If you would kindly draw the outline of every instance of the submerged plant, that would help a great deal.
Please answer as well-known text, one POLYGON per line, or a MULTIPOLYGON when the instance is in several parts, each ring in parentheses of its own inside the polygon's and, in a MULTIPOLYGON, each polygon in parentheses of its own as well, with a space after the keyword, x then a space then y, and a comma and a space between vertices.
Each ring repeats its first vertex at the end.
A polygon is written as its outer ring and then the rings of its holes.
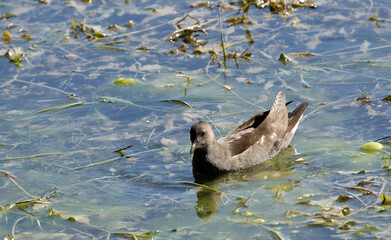
POLYGON ((11 36, 10 34, 6 29, 2 34, 3 43, 6 45, 10 44, 11 42, 11 36))
POLYGON ((280 14, 281 16, 288 17, 297 8, 309 7, 312 8, 317 8, 317 6, 313 0, 293 0, 290 2, 283 0, 262 0, 258 1, 250 0, 245 1, 238 1, 236 4, 240 6, 240 10, 238 11, 243 11, 243 16, 229 19, 226 21, 233 25, 241 23, 246 23, 248 24, 252 22, 248 17, 248 12, 251 6, 255 6, 257 8, 262 8, 260 9, 268 8, 271 14, 280 14))
POLYGON ((84 21, 82 23, 76 24, 77 22, 78 21, 74 18, 72 21, 72 23, 71 30, 75 39, 77 39, 79 33, 83 33, 87 39, 91 40, 95 40, 99 41, 108 36, 108 35, 98 31, 94 28, 90 26, 86 25, 84 21))
POLYGON ((206 30, 203 28, 210 23, 209 22, 203 23, 201 23, 198 19, 193 17, 189 15, 187 15, 175 23, 175 26, 179 29, 170 34, 170 36, 166 39, 167 41, 176 42, 181 39, 184 43, 191 44, 194 46, 199 46, 203 44, 199 42, 197 33, 202 33, 207 34, 206 30), (185 20, 188 18, 192 19, 197 22, 196 23, 187 27, 183 28, 182 28, 180 24, 185 20))
POLYGON ((380 29, 379 21, 380 22, 386 22, 388 21, 384 19, 380 19, 378 18, 379 16, 379 12, 378 12, 374 15, 376 16, 370 16, 369 19, 370 21, 375 22, 376 26, 376 27, 380 29))
POLYGON ((363 96, 356 98, 356 101, 360 101, 362 105, 363 104, 371 103, 372 101, 367 91, 365 91, 365 93, 360 90, 358 90, 361 94, 363 96))

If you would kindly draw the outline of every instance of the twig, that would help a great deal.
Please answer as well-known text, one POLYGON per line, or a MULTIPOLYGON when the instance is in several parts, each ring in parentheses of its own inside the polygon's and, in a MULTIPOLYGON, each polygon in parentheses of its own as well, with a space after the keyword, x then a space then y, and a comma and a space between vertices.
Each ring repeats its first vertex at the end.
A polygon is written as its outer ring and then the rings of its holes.
POLYGON ((376 140, 373 141, 377 142, 381 140, 384 140, 388 138, 391 140, 391 135, 389 136, 385 136, 387 137, 380 138, 376 140))
MULTIPOLYGON (((114 158, 102 161, 89 164, 84 166, 76 167, 71 170, 75 171, 80 170, 86 168, 102 165, 111 162, 121 160, 123 160, 123 157, 116 157, 114 158)), ((163 148, 152 149, 144 151, 136 152, 132 154, 133 156, 136 155, 145 153, 158 151, 168 149, 171 147, 161 147, 163 148)), ((176 148, 179 146, 174 146, 170 148, 176 148)), ((125 156, 128 158, 130 158, 130 156, 125 156)))
POLYGON ((208 190, 220 193, 226 193, 228 192, 224 192, 214 188, 210 187, 206 185, 193 182, 189 182, 183 181, 185 182, 179 182, 183 184, 193 185, 204 188, 208 190))
POLYGON ((254 196, 256 192, 257 194, 257 192, 265 187, 265 185, 264 185, 260 187, 256 190, 249 196, 243 201, 243 204, 245 204, 249 199, 253 197, 253 194, 254 196))
POLYGON ((9 179, 21 190, 27 195, 32 198, 37 198, 33 196, 26 191, 22 186, 18 184, 12 175, 11 175, 7 172, 0 170, 5 176, 9 179))
POLYGON ((273 233, 275 237, 279 240, 283 240, 283 239, 278 232, 268 227, 264 226, 261 226, 266 229, 272 233, 273 233))
POLYGON ((24 157, 20 157, 8 158, 0 159, 0 161, 6 161, 15 160, 30 159, 40 157, 52 155, 58 155, 61 153, 44 153, 42 154, 38 154, 30 156, 24 157))
POLYGON ((75 171, 80 170, 86 168, 102 165, 110 162, 116 161, 122 159, 122 157, 117 157, 115 158, 114 158, 98 162, 89 164, 87 165, 74 168, 72 169, 75 171))
POLYGON ((374 192, 363 188, 355 187, 346 187, 353 190, 355 190, 366 193, 371 194, 377 196, 379 195, 374 192))
POLYGON ((119 152, 125 150, 134 146, 135 145, 128 145, 130 146, 126 146, 126 147, 115 150, 112 152, 119 152))
POLYGON ((88 61, 88 60, 82 57, 67 50, 60 46, 57 46, 57 48, 58 48, 65 52, 69 54, 77 57, 78 58, 79 58, 84 61, 88 61))
POLYGON ((221 8, 222 7, 218 6, 219 20, 220 33, 221 41, 221 45, 223 52, 223 58, 224 70, 226 70, 226 54, 224 42, 223 38, 223 34, 221 18, 221 8))
POLYGON ((302 121, 310 115, 314 114, 316 112, 324 107, 328 106, 329 105, 325 104, 323 105, 322 105, 318 107, 309 113, 304 116, 303 115, 302 121))
MULTIPOLYGON (((228 90, 231 92, 241 100, 247 103, 248 104, 258 108, 262 110, 262 111, 266 111, 266 109, 262 107, 256 105, 251 102, 250 102, 243 98, 239 95, 233 90, 231 89, 232 90, 228 90)), ((208 75, 211 79, 213 81, 222 87, 226 89, 228 88, 224 87, 225 85, 222 84, 217 81, 216 79, 219 75, 214 78, 213 78, 209 75, 208 75)))
POLYGON ((15 236, 15 232, 16 226, 18 223, 28 217, 26 216, 21 218, 20 218, 16 220, 13 226, 11 231, 11 235, 14 237, 15 236))
POLYGON ((63 93, 67 94, 68 96, 69 92, 64 91, 60 89, 52 87, 37 83, 33 82, 23 81, 25 80, 16 79, 15 81, 24 83, 33 85, 42 87, 57 91, 63 93))
MULTIPOLYGON (((331 51, 318 54, 320 55, 335 56, 347 54, 358 53, 362 52, 362 50, 356 50, 345 52, 341 52, 341 49, 331 51), (338 51, 338 53, 336 53, 330 54, 335 51, 338 51)), ((372 48, 368 48, 366 51, 378 50, 379 49, 387 48, 391 47, 391 45, 384 45, 386 46, 381 46, 372 48)), ((354 46, 352 47, 347 47, 349 48, 353 48, 358 46, 354 46)))
POLYGON ((67 104, 69 105, 59 106, 55 107, 42 110, 41 110, 35 113, 37 113, 37 114, 46 112, 56 110, 70 107, 79 105, 86 104, 83 102, 75 102, 77 103, 67 104))
POLYGON ((14 78, 8 81, 7 81, 1 85, 0 84, 0 89, 1 89, 6 86, 12 83, 12 82, 17 80, 18 74, 18 72, 14 77, 14 78))

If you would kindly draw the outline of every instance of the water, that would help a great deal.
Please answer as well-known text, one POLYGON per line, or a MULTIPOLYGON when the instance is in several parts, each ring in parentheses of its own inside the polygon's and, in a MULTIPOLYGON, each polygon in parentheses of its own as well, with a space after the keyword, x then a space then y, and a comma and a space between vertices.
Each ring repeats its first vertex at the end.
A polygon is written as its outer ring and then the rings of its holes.
MULTIPOLYGON (((228 58, 224 69, 216 1, 213 8, 189 8, 190 2, 160 1, 142 3, 122 1, 63 2, 51 1, 46 4, 28 1, 0 1, 0 15, 11 11, 16 16, 0 21, 2 29, 12 23, 15 27, 7 29, 13 38, 8 46, 0 42, 1 53, 19 46, 26 56, 18 69, 6 56, 0 57, 0 171, 0 237, 13 236, 18 239, 123 239, 122 234, 143 234, 153 231, 155 239, 265 239, 279 237, 285 239, 345 239, 359 236, 389 238, 389 210, 381 204, 380 194, 391 195, 384 158, 389 156, 389 147, 376 154, 366 154, 358 149, 366 142, 390 135, 390 105, 381 99, 390 94, 389 67, 390 14, 387 1, 316 1, 317 9, 299 8, 287 19, 251 5, 248 15, 253 24, 228 26, 226 19, 242 16, 234 11, 223 11, 221 15, 224 38, 228 52, 240 54, 246 51, 252 54, 251 60, 228 58), (194 186, 189 151, 189 128, 193 122, 210 118, 219 129, 214 129, 217 136, 222 135, 258 112, 270 107, 277 92, 282 90, 295 105, 306 100, 310 104, 289 149, 277 158, 262 165, 223 177, 207 184, 215 191, 194 186), (188 52, 175 55, 167 53, 180 47, 182 40, 174 43, 164 40, 177 29, 174 24, 187 14, 209 24, 205 28, 208 34, 199 32, 199 39, 207 44, 198 48, 205 51, 200 57, 193 54, 194 47, 190 43, 188 52), (109 35, 100 41, 87 39, 83 32, 76 31, 77 39, 73 38, 72 19, 109 35), (314 52, 315 56, 294 58, 286 65, 277 60, 282 52, 286 54, 314 52), (113 81, 120 77, 134 78, 138 83, 128 86, 114 86, 113 81), (358 90, 369 93, 372 102, 363 105, 354 99, 362 96, 358 90), (73 103, 85 104, 39 113, 39 111, 73 103), (121 49, 101 49, 103 43, 125 41, 109 46, 121 49), (369 18, 378 12, 379 16, 378 28, 369 18), (114 23, 123 28, 116 32, 106 29, 114 23), (132 19, 136 26, 128 29, 122 24, 132 19), (341 194, 351 197, 345 202, 335 201, 341 194), (246 26, 254 42, 252 46, 246 39, 246 26), (25 31, 33 37, 30 41, 20 38, 25 31), (212 48, 218 54, 215 62, 210 61, 212 48), (344 207, 349 207, 350 214, 341 214, 344 207), (295 16, 299 21, 295 28, 291 23, 295 16), (147 52, 134 49, 144 46, 148 48, 147 52), (120 154, 113 151, 130 146, 120 154), (75 95, 74 99, 67 97, 71 92, 75 95), (366 174, 356 174, 364 169, 366 174)), ((187 18, 180 24, 184 27, 195 24, 195 20, 187 18)))

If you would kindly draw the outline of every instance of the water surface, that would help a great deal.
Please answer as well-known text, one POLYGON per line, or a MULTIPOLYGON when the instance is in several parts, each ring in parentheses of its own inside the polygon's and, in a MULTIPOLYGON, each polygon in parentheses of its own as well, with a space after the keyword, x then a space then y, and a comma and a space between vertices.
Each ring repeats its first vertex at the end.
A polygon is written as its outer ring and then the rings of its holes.
MULTIPOLYGON (((386 139, 384 150, 375 154, 363 153, 359 148, 365 143, 390 135, 390 104, 380 99, 391 93, 390 74, 390 13, 387 1, 316 1, 318 8, 298 8, 287 17, 251 5, 248 14, 251 24, 230 25, 225 20, 243 15, 236 10, 221 11, 221 29, 217 2, 212 1, 213 8, 191 8, 192 1, 70 1, 49 1, 45 4, 22 1, 0 1, 0 15, 11 12, 15 17, 0 19, 0 27, 12 35, 11 44, 0 43, 1 54, 12 48, 25 53, 18 68, 6 56, 0 57, 0 207, 0 237, 23 239, 121 239, 150 232, 155 239, 261 239, 269 238, 296 239, 346 239, 364 237, 385 239, 390 236, 389 209, 381 204, 380 194, 390 195, 389 171, 383 168, 390 154, 386 139), (270 107, 276 94, 282 89, 294 106, 306 100, 310 105, 289 149, 276 158, 262 165, 222 177, 208 184, 213 190, 184 183, 193 181, 189 148, 189 127, 197 120, 214 121, 216 135, 221 136, 253 115, 270 107), (207 34, 200 32, 193 33, 203 44, 197 47, 180 39, 175 42, 165 41, 178 28, 174 24, 187 15, 199 20, 207 34), (73 20, 108 36, 101 39, 94 38, 72 27, 73 20), (232 57, 225 61, 221 49, 221 30, 228 52, 239 55, 245 52, 251 53, 251 60, 232 57), (315 56, 294 57, 285 65, 278 59, 281 54, 311 53, 315 56), (138 83, 128 86, 117 86, 112 83, 119 78, 134 78, 138 83), (355 100, 363 95, 358 91, 369 94, 371 101, 363 104, 355 100), (38 113, 43 110, 79 102, 76 106, 38 113), (183 45, 189 47, 185 53, 170 54, 183 45), (117 31, 107 30, 114 23, 121 28, 117 31), (340 195, 349 196, 345 202, 336 201, 340 195), (122 25, 131 20, 135 26, 128 28, 122 25), (24 33, 31 34, 32 40, 22 39, 24 33), (377 22, 368 19, 379 13, 377 22), (195 49, 203 53, 199 57, 193 53, 195 49), (113 151, 129 147, 119 153, 113 151), (147 46, 147 51, 136 49, 147 46), (218 54, 212 60, 213 51, 218 54)), ((180 26, 187 27, 198 23, 193 18, 186 18, 180 26)))

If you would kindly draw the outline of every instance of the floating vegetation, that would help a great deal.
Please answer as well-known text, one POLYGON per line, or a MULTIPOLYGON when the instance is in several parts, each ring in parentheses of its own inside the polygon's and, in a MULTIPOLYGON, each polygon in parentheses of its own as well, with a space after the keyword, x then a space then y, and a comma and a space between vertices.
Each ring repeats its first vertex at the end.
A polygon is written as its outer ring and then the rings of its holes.
POLYGON ((375 182, 372 180, 364 180, 360 181, 357 185, 361 187, 365 187, 364 186, 369 184, 373 184, 375 182))
POLYGON ((141 240, 148 239, 153 239, 155 235, 159 234, 159 231, 151 231, 143 234, 137 234, 125 232, 114 232, 112 233, 120 236, 129 237, 130 237, 136 240, 137 239, 143 239, 141 240))
POLYGON ((382 168, 388 171, 388 175, 390 175, 391 173, 390 158, 391 157, 387 157, 383 156, 383 161, 384 159, 385 164, 382 168))
POLYGON ((203 44, 199 42, 197 33, 202 33, 207 34, 206 30, 203 28, 209 24, 209 22, 203 23, 199 23, 201 22, 197 19, 189 15, 187 15, 181 19, 175 24, 179 29, 170 34, 170 36, 165 40, 169 41, 174 42, 181 40, 185 43, 194 45, 195 46, 199 46, 203 44), (186 19, 186 18, 190 18, 196 21, 196 24, 183 28, 181 28, 180 23, 186 19))
POLYGON ((387 137, 383 137, 375 140, 375 142, 378 142, 382 140, 389 140, 387 141, 391 142, 391 136, 385 136, 387 137))
POLYGON ((300 196, 296 197, 297 200, 301 200, 306 198, 310 198, 315 196, 315 194, 311 194, 305 193, 307 194, 303 194, 300 196))
POLYGON ((330 219, 337 218, 344 218, 350 214, 350 210, 349 207, 331 207, 331 208, 327 210, 323 210, 323 211, 314 215, 318 218, 330 219))
POLYGON ((9 32, 5 30, 6 31, 3 31, 2 35, 2 39, 4 44, 7 45, 11 43, 11 36, 9 32))
POLYGON ((96 30, 96 29, 85 24, 85 22, 84 22, 77 24, 77 20, 75 18, 72 20, 71 31, 75 39, 79 38, 78 37, 78 34, 83 33, 86 38, 90 40, 93 40, 100 41, 104 38, 108 36, 108 35, 96 30))
POLYGON ((135 48, 135 50, 143 51, 144 52, 148 52, 149 50, 149 48, 145 46, 143 46, 141 47, 135 48))
POLYGON ((228 85, 224 85, 223 87, 227 90, 229 90, 229 91, 233 89, 233 87, 228 85))
POLYGON ((343 224, 343 225, 338 228, 341 230, 349 230, 353 228, 353 227, 357 225, 357 222, 355 221, 349 221, 343 224))
POLYGON ((158 13, 158 10, 157 9, 152 7, 147 7, 149 8, 144 9, 150 11, 154 13, 158 13))
POLYGON ((370 16, 369 19, 370 21, 375 22, 376 26, 376 27, 380 29, 380 25, 379 22, 387 22, 387 20, 385 19, 381 19, 377 18, 379 17, 379 12, 378 12, 374 15, 376 16, 370 16))
MULTIPOLYGON (((258 8, 270 8, 271 13, 281 13, 286 15, 296 8, 305 7, 317 8, 313 1, 295 0, 290 3, 285 3, 285 1, 270 1, 266 0, 262 1, 241 1, 224 4, 218 3, 219 19, 221 40, 220 49, 214 48, 207 48, 203 47, 207 44, 207 42, 199 40, 200 33, 208 34, 205 28, 212 21, 202 23, 197 19, 188 14, 175 23, 176 27, 179 29, 170 34, 166 41, 176 42, 180 40, 184 42, 180 47, 174 50, 170 50, 167 54, 176 55, 185 53, 191 48, 187 45, 198 47, 192 51, 195 56, 199 56, 205 53, 211 54, 210 61, 216 63, 220 68, 223 64, 225 70, 227 58, 234 59, 236 67, 239 68, 238 59, 250 60, 252 53, 247 52, 247 48, 242 54, 238 54, 238 49, 233 52, 225 51, 228 46, 224 43, 223 36, 223 32, 220 13, 221 9, 226 10, 232 10, 236 9, 239 13, 243 11, 242 16, 230 18, 225 21, 232 26, 239 24, 241 24, 245 30, 245 38, 250 45, 254 45, 254 41, 250 32, 247 26, 253 24, 248 15, 250 7, 254 6, 258 8), (181 23, 188 18, 192 19, 197 23, 186 27, 181 27, 181 23), (221 50, 223 55, 222 60, 217 56, 221 50), (238 4, 239 8, 233 6, 238 4), (198 48, 201 46, 204 48, 198 48)), ((213 7, 210 1, 203 1, 192 4, 190 7, 206 7, 212 9, 213 7)), ((282 53, 279 59, 286 65, 290 60, 286 55, 282 53)), ((308 53, 298 53, 291 56, 296 57, 314 56, 316 54, 308 53)))
POLYGON ((112 151, 117 153, 120 154, 121 157, 126 157, 124 153, 122 151, 132 147, 135 145, 130 145, 125 147, 112 151))
POLYGON ((9 161, 16 160, 31 159, 41 157, 54 155, 58 155, 61 153, 42 153, 44 154, 39 154, 33 155, 26 157, 21 157, 5 158, 1 159, 0 157, 0 161, 9 161))
POLYGON ((22 36, 22 38, 28 41, 30 41, 32 38, 30 34, 26 33, 25 32, 22 36))
POLYGON ((387 102, 391 102, 391 94, 387 96, 381 99, 387 102))
POLYGON ((211 1, 207 0, 205 1, 197 2, 190 5, 191 8, 198 8, 196 7, 205 8, 213 8, 212 5, 211 1))
POLYGON ((160 100, 163 102, 167 102, 179 104, 187 107, 191 109, 193 109, 193 107, 189 105, 189 104, 182 100, 175 100, 171 99, 169 100, 160 100))
POLYGON ((307 224, 308 227, 330 227, 339 225, 339 222, 333 219, 328 219, 326 220, 320 220, 313 223, 307 224))
POLYGON ((301 201, 295 204, 300 205, 313 205, 312 201, 310 200, 304 200, 306 201, 301 201))
POLYGON ((122 40, 120 41, 115 41, 104 43, 100 45, 97 46, 99 46, 103 45, 108 46, 117 45, 126 43, 130 43, 132 41, 130 40, 122 40))
POLYGON ((383 145, 381 143, 375 142, 368 142, 361 146, 361 149, 365 151, 381 151, 383 149, 383 145))
MULTIPOLYGON (((384 1, 374 1, 369 9, 357 0, 339 2, 336 11, 311 11, 312 1, 257 1, 251 0, 223 2, 198 0, 185 3, 176 1, 75 1, 64 2, 48 1, 47 5, 22 1, 4 1, 4 12, 17 8, 17 16, 8 20, 2 14, 3 32, 1 58, 4 64, 0 86, 1 110, 1 172, 0 185, 3 203, 1 207, 0 237, 6 239, 94 238, 165 239, 243 239, 269 238, 282 239, 332 238, 349 239, 358 237, 386 239, 390 233, 387 223, 390 207, 390 136, 388 131, 391 96, 388 90, 390 65, 384 57, 391 49, 387 42, 388 20, 383 22, 378 14, 369 22, 368 11, 382 8, 384 1), (267 163, 261 171, 245 171, 239 176, 234 173, 201 185, 196 185, 191 177, 191 158, 188 154, 188 128, 193 121, 206 120, 216 124, 214 131, 226 132, 236 122, 271 102, 270 93, 285 90, 288 100, 309 101, 313 111, 307 113, 294 144, 302 154, 293 154, 273 168, 274 162, 267 163), (376 156, 367 154, 362 139, 375 138, 383 146, 376 156), (53 206, 50 200, 37 197, 54 186, 60 189, 53 206), (83 99, 90 99, 87 104, 71 109, 67 109, 83 99), (27 46, 38 44, 38 49, 30 52, 27 46), (11 66, 8 60, 18 66, 24 65, 22 70, 11 66), (364 62, 351 59, 372 59, 364 62), (373 26, 380 23, 382 31, 373 26), (42 15, 46 18, 42 29, 42 15), (147 232, 159 228, 161 232, 147 232), (361 88, 361 94, 352 90, 361 88), (359 102, 367 104, 364 110, 359 102), (261 184, 266 187, 255 191, 261 184)), ((324 7, 337 7, 328 3, 324 7)))
POLYGON ((316 54, 312 53, 293 53, 291 54, 288 55, 294 58, 305 57, 313 56, 316 56, 316 54))
POLYGON ((121 157, 117 157, 110 159, 94 163, 93 163, 83 166, 73 168, 72 170, 76 171, 87 168, 94 167, 109 163, 114 161, 118 161, 123 159, 122 155, 121 157))
POLYGON ((391 198, 388 196, 384 194, 381 194, 380 197, 382 201, 382 204, 385 205, 391 205, 391 198))
POLYGON ((84 104, 84 102, 76 102, 78 103, 67 104, 69 105, 59 106, 55 107, 42 110, 41 110, 35 113, 37 113, 37 114, 46 112, 51 111, 67 108, 75 106, 84 104))
POLYGON ((137 81, 135 79, 131 78, 120 78, 116 79, 113 83, 115 85, 125 86, 126 85, 132 85, 137 83, 137 81))
POLYGON ((94 47, 96 48, 109 50, 122 51, 127 51, 126 49, 117 47, 113 47, 105 45, 99 45, 94 47))
POLYGON ((237 49, 234 53, 228 52, 227 55, 228 58, 233 58, 237 67, 238 68, 239 68, 238 61, 238 59, 243 59, 248 61, 252 60, 251 59, 252 54, 247 52, 248 49, 246 49, 243 53, 239 54, 237 54, 238 50, 237 49))
POLYGON ((251 22, 248 18, 248 12, 251 6, 255 6, 257 8, 262 8, 260 9, 268 8, 272 14, 279 14, 282 16, 287 18, 297 8, 317 8, 317 6, 313 0, 293 0, 289 2, 285 0, 262 0, 258 1, 239 1, 236 3, 240 8, 243 12, 242 17, 229 19, 226 21, 232 24, 230 25, 243 24, 251 24, 251 22))
POLYGON ((24 59, 25 53, 20 47, 15 47, 17 48, 7 50, 6 55, 7 55, 10 62, 15 63, 13 64, 17 67, 20 67, 23 57, 24 59))
POLYGON ((252 217, 256 217, 256 214, 253 213, 248 211, 247 209, 243 215, 244 217, 248 218, 252 217))
POLYGON ((226 20, 226 22, 230 23, 231 27, 232 25, 243 24, 251 24, 249 25, 253 24, 247 17, 243 16, 241 17, 231 18, 226 20))
POLYGON ((116 32, 122 30, 122 28, 115 24, 113 25, 108 25, 110 26, 106 29, 116 32))
POLYGON ((262 225, 266 223, 266 221, 264 219, 258 218, 259 219, 255 219, 251 221, 252 224, 257 225, 262 225))
MULTIPOLYGON (((17 37, 12 37, 10 33, 6 30, 5 30, 2 35, 3 35, 3 42, 5 45, 9 45, 11 42, 11 40, 16 38, 17 37)), ((21 38, 26 40, 29 41, 32 39, 31 35, 27 33, 24 33, 21 37, 21 38)))
POLYGON ((15 16, 13 13, 7 12, 9 13, 4 13, 4 14, 0 16, 0 19, 9 19, 15 16))
POLYGON ((290 3, 286 3, 286 1, 284 0, 263 0, 257 5, 262 8, 266 7, 270 7, 270 12, 274 14, 278 14, 287 15, 291 12, 296 8, 303 7, 317 8, 317 5, 311 0, 294 0, 290 3))
POLYGON ((125 103, 133 105, 135 103, 119 98, 121 97, 99 97, 99 101, 101 102, 112 103, 125 103))
POLYGON ((336 201, 342 203, 348 201, 349 199, 353 199, 352 198, 351 196, 343 195, 339 195, 336 201))
POLYGON ((363 96, 356 98, 356 102, 357 101, 361 102, 361 104, 367 104, 372 102, 372 101, 367 91, 366 90, 364 94, 361 90, 358 90, 361 94, 363 96))
POLYGON ((281 53, 279 59, 278 60, 282 62, 283 62, 284 66, 285 65, 290 61, 291 61, 288 56, 284 53, 281 53))
MULTIPOLYGON (((191 48, 187 45, 183 44, 177 49, 171 50, 167 53, 173 55, 177 55, 181 53, 185 53, 191 48)), ((198 50, 199 52, 199 54, 196 54, 198 53, 194 52, 194 55, 200 55, 201 53, 202 52, 198 50)), ((193 50, 195 51, 197 50, 193 50)))
POLYGON ((133 20, 130 20, 124 24, 125 27, 130 28, 134 27, 135 24, 133 20))
POLYGON ((364 225, 360 230, 361 231, 378 231, 379 229, 377 227, 368 225, 364 225))
POLYGON ((111 47, 114 45, 118 45, 131 42, 130 40, 120 40, 122 41, 117 41, 109 42, 97 45, 97 46, 94 47, 96 48, 112 50, 123 51, 127 51, 127 49, 116 47, 111 47))

